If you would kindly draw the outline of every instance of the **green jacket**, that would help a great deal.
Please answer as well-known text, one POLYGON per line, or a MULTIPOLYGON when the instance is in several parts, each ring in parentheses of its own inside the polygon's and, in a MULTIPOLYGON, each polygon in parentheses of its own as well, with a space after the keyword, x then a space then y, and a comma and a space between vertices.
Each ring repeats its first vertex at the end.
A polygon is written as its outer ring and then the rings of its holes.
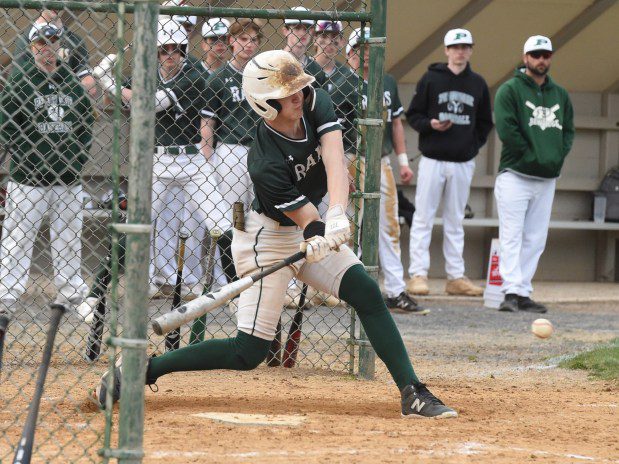
POLYGON ((50 76, 36 67, 33 61, 26 61, 21 69, 15 68, 10 77, 2 93, 0 104, 0 142, 11 152, 10 174, 12 179, 19 183, 32 186, 69 185, 79 183, 81 169, 87 159, 92 139, 92 127, 94 120, 91 103, 79 81, 65 64, 60 63, 56 72, 50 76))
POLYGON ((565 158, 571 149, 574 137, 573 108, 566 90, 558 85, 548 76, 546 81, 540 88, 522 69, 517 69, 513 78, 501 85, 495 97, 495 119, 497 132, 503 144, 499 169, 499 173, 507 170, 538 178, 558 178, 565 158))

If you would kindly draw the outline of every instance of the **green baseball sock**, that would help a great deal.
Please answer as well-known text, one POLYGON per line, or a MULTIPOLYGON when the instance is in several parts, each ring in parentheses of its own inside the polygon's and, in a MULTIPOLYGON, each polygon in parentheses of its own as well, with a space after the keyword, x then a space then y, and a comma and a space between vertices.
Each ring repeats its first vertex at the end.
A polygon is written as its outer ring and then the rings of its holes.
POLYGON ((236 337, 224 339, 212 339, 182 348, 151 359, 146 377, 151 384, 160 376, 173 372, 221 369, 236 370, 251 370, 258 366, 266 357, 270 347, 271 341, 262 339, 239 331, 236 337))
POLYGON ((415 373, 399 331, 386 307, 377 283, 368 275, 362 265, 354 265, 343 276, 339 291, 339 297, 353 307, 358 314, 369 340, 379 358, 384 362, 400 390, 412 382, 416 383, 420 382, 415 373))

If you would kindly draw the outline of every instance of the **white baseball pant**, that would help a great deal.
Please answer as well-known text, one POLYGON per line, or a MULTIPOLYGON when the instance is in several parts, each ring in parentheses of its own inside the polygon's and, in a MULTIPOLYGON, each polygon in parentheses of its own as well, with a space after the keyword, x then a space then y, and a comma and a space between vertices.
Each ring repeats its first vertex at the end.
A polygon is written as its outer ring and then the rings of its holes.
POLYGON ((16 300, 25 292, 35 239, 45 216, 49 216, 51 254, 54 271, 54 283, 60 294, 75 303, 81 302, 88 289, 81 275, 81 252, 82 212, 83 194, 81 184, 70 186, 61 186, 33 187, 10 181, 7 187, 6 216, 3 225, 0 253, 0 300, 10 301, 16 300))
MULTIPOLYGON (((318 263, 308 263, 303 260, 276 272, 254 283, 254 285, 240 295, 237 314, 237 325, 239 330, 263 339, 271 340, 275 337, 276 329, 283 307, 286 290, 290 281, 294 277, 320 291, 337 296, 342 278, 348 268, 361 263, 348 247, 342 246, 339 252, 334 252, 318 263)), ((295 226, 281 226, 275 221, 253 211, 246 216, 245 231, 233 230, 232 252, 238 276, 242 277, 263 268, 270 266, 299 251, 299 245, 303 240, 303 230, 295 226)))
POLYGON ((153 166, 154 172, 152 194, 152 212, 154 224, 154 233, 150 275, 151 281, 158 285, 166 284, 174 285, 176 277, 176 252, 179 232, 182 226, 189 235, 186 246, 185 269, 183 279, 185 284, 191 286, 201 282, 204 270, 202 264, 202 240, 204 236, 204 224, 209 229, 216 226, 225 231, 231 227, 224 210, 222 197, 214 184, 214 173, 201 153, 180 155, 156 154, 153 166))
POLYGON ((443 252, 445 259, 445 269, 448 279, 457 279, 465 276, 465 266, 463 257, 464 237, 463 221, 471 183, 475 168, 475 161, 457 162, 439 161, 422 156, 418 168, 418 177, 415 200, 415 209, 410 235, 410 258, 409 273, 411 277, 416 275, 427 276, 430 265, 430 254, 429 249, 431 241, 433 224, 441 199, 443 199, 443 252))
POLYGON ((499 173, 496 179, 494 192, 496 200, 499 219, 499 231, 500 253, 499 270, 503 281, 502 292, 517 294, 521 296, 528 296, 533 292, 532 280, 537 268, 538 262, 545 248, 555 191, 556 179, 541 179, 525 177, 509 171, 499 173))

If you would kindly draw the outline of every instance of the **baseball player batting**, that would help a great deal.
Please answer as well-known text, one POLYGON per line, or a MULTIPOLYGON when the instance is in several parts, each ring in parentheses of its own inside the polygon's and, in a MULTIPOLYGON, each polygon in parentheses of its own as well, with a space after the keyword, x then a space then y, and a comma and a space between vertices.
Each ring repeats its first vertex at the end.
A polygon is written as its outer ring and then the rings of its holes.
MULTIPOLYGON (((348 196, 348 186, 343 155, 342 132, 329 95, 321 89, 313 90, 314 78, 304 72, 300 62, 288 52, 277 50, 260 53, 248 63, 243 72, 243 91, 252 108, 261 118, 257 125, 256 136, 248 157, 248 169, 257 195, 245 222, 245 232, 235 230, 232 247, 233 257, 240 277, 277 262, 299 250, 305 252, 305 260, 297 261, 257 281, 240 295, 237 314, 237 336, 226 339, 213 339, 149 359, 145 384, 154 384, 159 377, 172 372, 216 369, 251 370, 265 360, 280 317, 288 282, 294 277, 321 291, 338 296, 355 309, 374 349, 389 370, 401 394, 401 413, 406 417, 456 418, 457 412, 440 401, 417 377, 399 332, 384 302, 378 285, 366 272, 361 262, 346 245, 351 236, 350 225, 345 213, 348 196), (328 192, 330 203, 324 218, 320 217, 316 206, 328 192)), ((112 389, 114 399, 119 400, 123 363, 118 361, 113 384, 108 384, 108 374, 103 376, 94 393, 101 406, 105 408, 105 396, 108 388, 112 389)))

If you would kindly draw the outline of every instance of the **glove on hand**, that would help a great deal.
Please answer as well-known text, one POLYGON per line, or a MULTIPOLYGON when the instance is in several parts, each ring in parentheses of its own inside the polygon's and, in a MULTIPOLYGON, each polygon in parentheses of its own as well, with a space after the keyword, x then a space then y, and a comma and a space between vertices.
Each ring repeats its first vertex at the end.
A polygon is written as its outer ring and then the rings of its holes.
POLYGON ((328 210, 325 216, 325 237, 331 249, 339 251, 339 246, 348 242, 351 236, 350 224, 348 219, 345 214, 345 211, 342 205, 335 205, 328 210))
POLYGON ((318 235, 316 235, 300 243, 300 250, 306 253, 306 262, 311 263, 319 262, 331 253, 331 250, 327 241, 326 238, 318 235))
POLYGON ((115 82, 112 76, 112 70, 115 64, 116 58, 116 54, 109 54, 101 60, 101 62, 94 68, 92 72, 92 76, 98 80, 103 90, 111 93, 115 91, 115 82))

